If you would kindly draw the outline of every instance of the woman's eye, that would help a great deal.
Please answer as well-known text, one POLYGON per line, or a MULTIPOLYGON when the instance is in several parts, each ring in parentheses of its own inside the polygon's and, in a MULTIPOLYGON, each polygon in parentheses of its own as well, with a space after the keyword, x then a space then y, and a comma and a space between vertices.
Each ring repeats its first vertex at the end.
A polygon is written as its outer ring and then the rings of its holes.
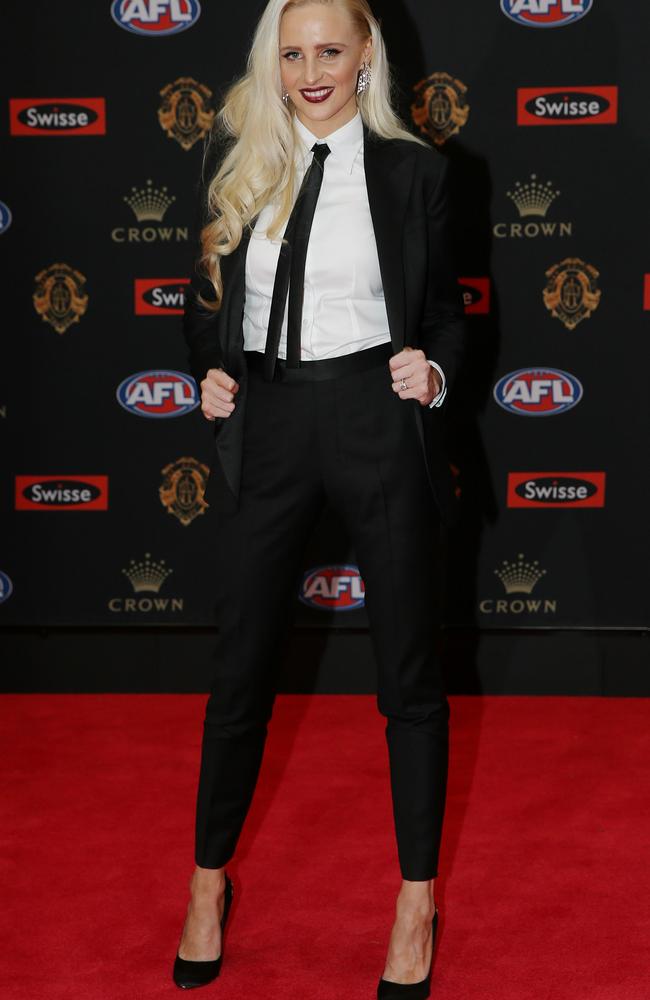
MULTIPOLYGON (((323 50, 322 55, 327 58, 332 58, 339 54, 340 50, 333 48, 327 48, 329 49, 323 50)), ((296 61, 295 57, 300 57, 301 53, 297 51, 294 50, 284 53, 284 58, 290 61, 296 61)))

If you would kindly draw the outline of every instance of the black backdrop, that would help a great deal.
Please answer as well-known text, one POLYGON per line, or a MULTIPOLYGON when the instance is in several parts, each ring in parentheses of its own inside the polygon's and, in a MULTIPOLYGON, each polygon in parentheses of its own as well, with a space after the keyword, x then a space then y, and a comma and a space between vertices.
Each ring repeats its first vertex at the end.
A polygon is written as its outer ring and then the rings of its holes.
MULTIPOLYGON (((458 253, 472 344, 464 378, 447 409, 448 445, 462 505, 461 523, 447 538, 446 625, 485 629, 564 628, 642 629, 648 622, 647 591, 647 349, 650 302, 648 234, 648 7, 643 2, 538 0, 375 0, 397 79, 403 119, 437 145, 452 161, 458 253)), ((223 570, 214 544, 215 514, 201 504, 201 485, 212 450, 212 426, 201 415, 188 369, 179 313, 194 251, 197 186, 204 134, 224 85, 242 71, 260 0, 96 3, 40 1, 2 11, 3 37, 14 66, 3 60, 2 163, 0 234, 6 290, 0 399, 3 535, 0 553, 0 622, 6 626, 205 626, 213 624, 214 577, 223 570)), ((308 551, 297 621, 308 626, 364 629, 363 592, 351 550, 328 514, 308 551)))

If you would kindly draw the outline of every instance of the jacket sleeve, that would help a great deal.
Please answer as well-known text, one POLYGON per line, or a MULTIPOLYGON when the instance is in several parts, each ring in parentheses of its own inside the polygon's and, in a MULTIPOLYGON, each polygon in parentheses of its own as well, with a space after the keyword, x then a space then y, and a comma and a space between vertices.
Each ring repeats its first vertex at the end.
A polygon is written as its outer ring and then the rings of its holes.
POLYGON ((189 369, 200 390, 200 384, 210 368, 223 367, 221 350, 218 340, 218 312, 211 312, 201 306, 197 299, 199 293, 207 300, 215 298, 214 288, 209 280, 197 270, 200 251, 200 232, 209 219, 207 204, 207 192, 210 181, 217 169, 226 150, 224 140, 212 137, 205 150, 201 174, 195 189, 196 202, 192 238, 193 256, 190 281, 186 288, 182 328, 188 352, 189 369))
POLYGON ((439 163, 436 179, 431 182, 426 201, 428 244, 428 270, 426 294, 421 323, 420 344, 427 358, 436 362, 444 370, 448 392, 452 391, 454 382, 467 346, 468 332, 458 274, 452 230, 452 218, 449 187, 449 159, 439 153, 436 157, 439 163))

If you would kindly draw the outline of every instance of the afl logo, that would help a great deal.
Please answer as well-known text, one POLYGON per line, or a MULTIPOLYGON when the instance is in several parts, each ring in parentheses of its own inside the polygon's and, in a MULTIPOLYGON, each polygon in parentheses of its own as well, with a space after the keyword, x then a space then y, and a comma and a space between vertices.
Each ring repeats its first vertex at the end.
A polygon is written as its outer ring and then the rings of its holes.
POLYGON ((506 16, 517 23, 525 26, 543 28, 561 27, 578 20, 585 16, 592 8, 593 0, 501 0, 501 9, 506 16))
POLYGON ((10 227, 12 220, 12 214, 8 206, 0 200, 0 234, 4 233, 10 227))
POLYGON ((358 568, 353 565, 328 565, 308 570, 304 575, 299 597, 302 602, 315 609, 326 611, 350 611, 364 606, 365 589, 358 568))
POLYGON ((13 591, 13 585, 11 579, 7 574, 0 570, 0 603, 2 603, 9 598, 13 591))
POLYGON ((121 27, 130 32, 145 36, 161 36, 179 33, 193 26, 200 17, 201 9, 199 0, 113 0, 111 14, 115 22, 121 27))
POLYGON ((149 418, 166 418, 184 415, 199 406, 200 401, 194 380, 189 376, 177 371, 162 371, 150 370, 132 375, 123 380, 117 388, 116 396, 121 406, 131 413, 149 418))
POLYGON ((511 413, 526 416, 543 416, 559 414, 575 406, 582 398, 583 388, 579 380, 567 372, 551 368, 533 368, 514 371, 502 377, 494 387, 494 398, 499 405, 511 413))

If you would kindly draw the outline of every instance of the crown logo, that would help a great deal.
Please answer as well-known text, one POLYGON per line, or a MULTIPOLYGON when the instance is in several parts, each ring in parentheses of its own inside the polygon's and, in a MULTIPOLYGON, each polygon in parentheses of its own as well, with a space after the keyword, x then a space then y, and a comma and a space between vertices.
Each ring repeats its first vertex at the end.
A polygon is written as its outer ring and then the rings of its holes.
POLYGON ((502 561, 502 568, 494 571, 503 584, 506 593, 526 593, 530 594, 542 576, 546 574, 546 570, 539 569, 539 564, 537 560, 531 563, 524 561, 524 556, 520 553, 517 557, 517 561, 511 563, 506 560, 502 561))
POLYGON ((550 206, 561 192, 558 190, 554 191, 550 180, 544 184, 538 183, 536 174, 531 174, 530 181, 523 184, 517 180, 514 192, 508 191, 507 195, 515 204, 519 212, 520 217, 535 216, 545 217, 550 206))
POLYGON ((159 188, 154 188, 151 180, 146 180, 146 188, 131 187, 132 194, 128 197, 124 195, 123 199, 133 211, 138 221, 152 220, 162 221, 167 210, 175 200, 175 196, 168 195, 166 186, 159 188))
POLYGON ((135 593, 146 591, 158 593, 165 579, 174 571, 166 568, 164 559, 159 562, 153 562, 149 553, 145 553, 144 560, 137 562, 133 559, 130 560, 129 569, 121 569, 132 585, 135 593))

